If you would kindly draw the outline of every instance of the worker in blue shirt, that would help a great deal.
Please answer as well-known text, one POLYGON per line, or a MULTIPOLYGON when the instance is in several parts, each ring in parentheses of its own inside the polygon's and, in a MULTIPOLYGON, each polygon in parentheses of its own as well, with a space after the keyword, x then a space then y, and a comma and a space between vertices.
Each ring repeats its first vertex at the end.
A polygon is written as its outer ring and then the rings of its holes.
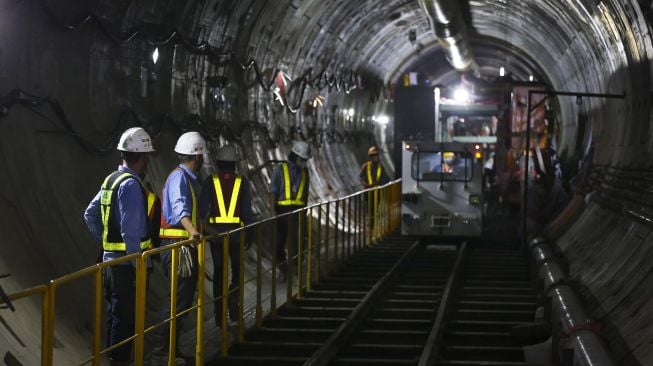
MULTIPOLYGON (((160 235, 162 246, 193 238, 200 239, 201 223, 198 218, 199 213, 198 202, 200 190, 197 175, 203 164, 203 154, 208 152, 206 142, 198 132, 187 132, 180 136, 174 149, 178 157, 179 164, 170 174, 165 183, 162 194, 162 209, 160 235)), ((177 285, 177 293, 176 314, 192 306, 197 286, 197 249, 193 246, 183 246, 179 252, 180 260, 179 273, 177 285)), ((161 254, 164 276, 169 279, 171 266, 171 251, 166 251, 161 254)), ((170 318, 170 301, 165 301, 163 317, 170 318)), ((169 327, 165 326, 161 328, 162 335, 166 340, 169 333, 169 327)), ((176 329, 180 329, 185 316, 177 317, 176 324, 176 329)), ((156 352, 160 353, 166 351, 169 343, 164 341, 164 346, 156 352)), ((175 332, 177 340, 180 332, 175 332)))
MULTIPOLYGON (((105 179, 98 194, 94 197, 85 211, 84 218, 92 234, 103 245, 103 261, 106 262, 133 253, 137 253, 149 248, 151 244, 150 231, 148 223, 149 202, 147 193, 141 181, 147 170, 149 153, 154 151, 150 136, 141 128, 130 128, 122 134, 117 148, 121 153, 122 165, 105 179)), ((118 343, 134 334, 135 280, 135 267, 133 262, 104 268, 104 284, 108 303, 107 312, 107 348, 118 343)), ((127 365, 131 355, 131 342, 110 351, 109 356, 113 365, 127 365)))
MULTIPOLYGON (((310 146, 304 141, 294 141, 291 151, 286 162, 283 162, 276 167, 272 174, 269 190, 273 206, 277 215, 293 211, 306 206, 309 190, 309 177, 306 165, 311 156, 310 146)), ((286 277, 287 263, 294 258, 297 248, 298 238, 297 231, 300 217, 296 214, 282 217, 277 220, 276 255, 280 270, 279 277, 282 281, 286 277), (286 240, 289 234, 289 228, 294 229, 290 234, 290 243, 288 247, 288 254, 286 258, 286 240)))
MULTIPOLYGON (((254 220, 252 210, 251 196, 248 179, 236 173, 236 165, 238 160, 235 147, 231 145, 222 146, 216 153, 217 167, 218 172, 211 175, 204 182, 200 202, 200 212, 206 228, 212 234, 224 233, 252 223, 254 220)), ((228 307, 229 320, 233 322, 237 321, 239 315, 238 292, 234 290, 238 288, 240 275, 240 233, 229 236, 229 258, 231 269, 231 282, 229 286, 228 307)), ((220 237, 210 242, 213 265, 213 294, 214 298, 222 297, 223 289, 223 238, 220 237)), ((215 302, 215 322, 218 327, 222 326, 223 303, 220 299, 215 302)), ((251 242, 247 237, 246 242, 251 242)))

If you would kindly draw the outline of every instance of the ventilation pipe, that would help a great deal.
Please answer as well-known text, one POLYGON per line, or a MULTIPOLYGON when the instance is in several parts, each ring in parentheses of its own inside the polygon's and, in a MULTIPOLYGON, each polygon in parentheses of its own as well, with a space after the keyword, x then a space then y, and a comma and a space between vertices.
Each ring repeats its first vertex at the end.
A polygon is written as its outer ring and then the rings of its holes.
POLYGON ((477 68, 474 62, 467 36, 461 10, 456 0, 418 0, 421 7, 427 15, 431 27, 444 50, 448 61, 458 72, 465 72, 471 70, 475 72, 477 68))

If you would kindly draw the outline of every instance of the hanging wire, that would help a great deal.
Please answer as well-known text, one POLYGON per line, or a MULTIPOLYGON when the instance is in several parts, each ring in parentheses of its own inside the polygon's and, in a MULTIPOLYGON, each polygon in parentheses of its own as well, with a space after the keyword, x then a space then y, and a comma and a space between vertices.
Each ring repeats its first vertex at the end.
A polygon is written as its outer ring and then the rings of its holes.
POLYGON ((222 52, 220 49, 213 47, 205 41, 200 43, 195 43, 190 41, 177 29, 171 31, 166 35, 156 38, 146 33, 139 27, 135 27, 124 33, 119 33, 113 32, 105 21, 100 17, 94 13, 88 12, 77 17, 78 20, 71 23, 64 22, 56 15, 47 0, 40 0, 39 2, 46 13, 53 22, 60 27, 66 30, 74 30, 88 23, 95 23, 103 34, 117 44, 123 44, 137 38, 141 38, 147 43, 152 46, 160 46, 170 44, 176 45, 181 44, 189 51, 194 54, 209 55, 217 57, 224 57, 233 55, 229 52, 222 52))
POLYGON ((8 116, 12 107, 21 106, 28 109, 51 123, 57 130, 71 136, 86 152, 94 154, 102 154, 114 151, 120 136, 123 131, 129 127, 138 126, 142 127, 154 138, 160 135, 166 123, 170 124, 182 132, 197 131, 210 141, 218 141, 222 137, 242 145, 246 143, 244 138, 246 133, 258 133, 263 136, 268 146, 276 146, 288 143, 298 137, 317 147, 323 146, 325 142, 329 144, 352 141, 357 142, 364 138, 373 139, 372 133, 364 130, 340 132, 331 128, 310 128, 305 135, 303 131, 295 132, 295 128, 291 128, 291 134, 284 128, 276 128, 274 135, 269 126, 257 121, 244 121, 242 131, 236 132, 227 122, 215 120, 206 121, 196 114, 187 115, 180 120, 175 119, 171 114, 167 113, 162 118, 144 119, 132 108, 127 106, 123 107, 119 114, 118 121, 113 129, 108 133, 109 137, 104 142, 96 144, 81 136, 74 128, 60 102, 52 97, 42 97, 31 94, 19 89, 14 89, 5 96, 0 98, 0 119, 8 116), (53 119, 41 110, 47 107, 57 119, 53 119))
MULTIPOLYGON (((139 27, 134 27, 125 33, 112 31, 108 23, 96 14, 89 12, 79 16, 71 23, 62 21, 55 13, 47 0, 40 0, 41 5, 51 20, 59 27, 66 30, 74 30, 88 23, 95 23, 104 35, 116 44, 123 44, 137 38, 142 38, 150 46, 180 45, 193 54, 212 56, 218 59, 217 66, 224 66, 230 64, 240 66, 242 70, 252 70, 259 85, 264 91, 272 91, 275 81, 283 92, 280 97, 286 111, 293 114, 300 110, 307 86, 320 91, 324 89, 349 92, 357 87, 369 91, 370 101, 375 101, 383 89, 383 83, 377 78, 357 73, 350 69, 346 69, 339 73, 329 73, 326 68, 314 75, 312 67, 307 69, 299 78, 291 79, 285 76, 279 68, 275 68, 271 77, 266 80, 257 62, 252 59, 245 62, 237 61, 233 52, 226 52, 219 48, 213 47, 206 42, 196 43, 190 41, 177 29, 163 36, 153 36, 145 32, 139 27), (285 79, 291 80, 286 89, 285 79), (279 83, 283 80, 283 89, 279 83)), ((242 145, 244 135, 249 132, 257 132, 263 135, 267 144, 273 146, 291 141, 294 136, 280 127, 276 139, 272 138, 272 132, 266 125, 256 121, 246 121, 242 130, 238 134, 228 123, 215 120, 207 122, 197 115, 188 115, 178 122, 169 113, 158 119, 159 123, 153 123, 140 117, 131 107, 123 107, 119 115, 118 122, 105 142, 98 144, 93 143, 79 135, 72 126, 63 108, 58 100, 52 97, 42 97, 31 94, 16 88, 0 99, 0 119, 8 115, 10 109, 16 105, 23 106, 47 120, 62 131, 74 138, 87 152, 98 154, 106 153, 114 150, 120 135, 127 127, 141 126, 154 137, 158 136, 163 129, 164 123, 169 123, 182 131, 196 130, 211 141, 217 141, 221 135, 242 145), (49 108, 58 119, 54 121, 40 110, 44 106, 49 108)), ((319 147, 325 143, 340 143, 356 138, 361 134, 374 138, 370 132, 349 132, 341 133, 332 129, 312 128, 307 135, 301 134, 300 137, 319 147)))
MULTIPOLYGON (((74 30, 88 23, 95 23, 103 34, 117 44, 123 44, 137 38, 141 38, 151 46, 160 46, 169 44, 176 45, 182 44, 186 50, 194 54, 214 56, 218 58, 229 57, 230 60, 234 60, 234 53, 224 51, 219 48, 212 47, 208 42, 193 43, 178 30, 173 30, 162 37, 155 37, 146 33, 139 27, 135 27, 125 33, 119 33, 113 32, 105 21, 97 15, 91 12, 78 16, 78 20, 71 23, 62 21, 55 13, 47 0, 40 0, 40 4, 53 22, 65 30, 74 30)), ((283 100, 287 110, 292 113, 297 113, 307 85, 320 91, 327 87, 330 93, 334 87, 337 91, 350 92, 356 85, 356 78, 360 76, 352 70, 346 70, 339 75, 331 74, 324 70, 312 77, 313 68, 309 68, 295 83, 300 89, 298 101, 292 105, 283 100)), ((238 62, 243 70, 254 70, 259 85, 266 91, 270 91, 275 82, 277 74, 282 71, 277 67, 269 82, 264 80, 260 69, 256 61, 250 60, 243 63, 238 62)), ((375 87, 377 95, 380 89, 375 87)), ((374 84, 380 81, 375 80, 374 84)), ((367 79, 361 76, 363 80, 367 79)))
MULTIPOLYGON (((76 21, 69 23, 61 20, 55 13, 47 0, 40 0, 40 4, 53 22, 58 26, 67 30, 74 30, 88 23, 95 23, 103 34, 117 44, 123 44, 137 38, 141 38, 148 44, 152 46, 160 46, 169 44, 176 45, 180 44, 188 51, 194 54, 213 56, 221 61, 217 62, 219 66, 224 66, 230 63, 240 67, 244 70, 253 70, 260 87, 265 91, 270 91, 277 80, 281 70, 277 67, 269 81, 264 80, 263 74, 257 62, 251 59, 245 62, 236 61, 234 53, 225 51, 219 48, 213 47, 205 41, 198 43, 191 42, 180 31, 176 29, 165 35, 156 37, 143 31, 141 26, 135 27, 125 33, 112 31, 108 24, 98 15, 91 12, 78 16, 76 21)), ((375 101, 379 96, 383 88, 381 80, 357 73, 349 68, 338 74, 330 74, 324 69, 313 77, 313 67, 306 70, 302 76, 296 79, 289 85, 288 90, 281 94, 281 101, 288 112, 294 114, 299 111, 307 86, 320 91, 327 87, 330 93, 333 89, 348 92, 360 86, 368 90, 371 101, 375 101), (292 102, 288 95, 295 90, 299 90, 296 96, 292 102)))

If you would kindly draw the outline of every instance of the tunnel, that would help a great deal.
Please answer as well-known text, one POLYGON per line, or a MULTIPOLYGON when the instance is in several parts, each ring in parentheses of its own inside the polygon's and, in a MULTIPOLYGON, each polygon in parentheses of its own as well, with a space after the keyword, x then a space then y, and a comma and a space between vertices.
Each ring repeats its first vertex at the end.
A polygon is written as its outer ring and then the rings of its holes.
MULTIPOLYGON (((582 182, 568 191, 567 207, 546 223, 569 268, 569 274, 591 313, 602 325, 602 334, 618 365, 653 365, 651 305, 651 224, 653 220, 651 110, 651 75, 653 6, 645 0, 522 0, 412 1, 218 0, 172 1, 1 0, 0 5, 0 153, 3 174, 0 179, 0 272, 3 291, 10 293, 41 284, 94 264, 99 250, 83 219, 84 210, 106 176, 121 162, 115 147, 121 133, 128 127, 141 126, 151 134, 156 151, 148 166, 146 184, 158 193, 176 161, 172 148, 183 131, 199 131, 209 143, 209 153, 202 170, 209 173, 213 168, 212 154, 223 144, 235 145, 241 161, 237 168, 250 180, 255 218, 262 219, 274 215, 267 191, 272 171, 270 161, 286 159, 293 140, 306 140, 312 147, 310 201, 317 202, 341 197, 360 190, 358 174, 370 145, 380 146, 382 162, 394 176, 401 176, 392 155, 395 138, 395 94, 412 72, 427 86, 453 87, 463 80, 492 83, 503 69, 510 80, 539 82, 556 91, 626 96, 622 98, 551 96, 556 126, 553 139, 566 182, 582 182), (430 18, 420 3, 444 3, 456 23, 430 18), (456 56, 469 57, 470 63, 456 65, 456 56), (448 36, 462 44, 442 42, 448 36)), ((17 301, 18 313, 0 310, 0 356, 9 365, 39 364, 40 301, 17 301)), ((65 288, 67 301, 58 305, 54 346, 61 364, 70 364, 88 350, 90 304, 75 300, 87 295, 88 287, 65 288)))

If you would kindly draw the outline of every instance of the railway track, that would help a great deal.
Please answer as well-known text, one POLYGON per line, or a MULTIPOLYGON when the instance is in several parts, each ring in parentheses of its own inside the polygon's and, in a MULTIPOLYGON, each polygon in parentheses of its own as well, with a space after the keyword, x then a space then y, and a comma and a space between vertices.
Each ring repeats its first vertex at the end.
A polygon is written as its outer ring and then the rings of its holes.
POLYGON ((536 308, 536 300, 529 279, 529 271, 528 264, 520 253, 511 250, 493 249, 473 249, 461 274, 458 299, 453 303, 444 330, 443 340, 436 365, 449 366, 525 365, 520 339, 511 335, 511 327, 531 322, 536 308))
POLYGON ((511 326, 531 321, 536 304, 530 288, 527 266, 521 257, 510 251, 476 249, 468 256, 465 244, 461 247, 430 245, 408 238, 396 237, 357 253, 341 268, 313 286, 303 297, 281 307, 274 318, 265 319, 263 326, 247 333, 244 342, 232 345, 227 356, 215 360, 208 365, 304 365, 308 366, 335 365, 524 365, 521 348, 510 334, 511 326), (441 307, 448 300, 450 305, 441 307))

